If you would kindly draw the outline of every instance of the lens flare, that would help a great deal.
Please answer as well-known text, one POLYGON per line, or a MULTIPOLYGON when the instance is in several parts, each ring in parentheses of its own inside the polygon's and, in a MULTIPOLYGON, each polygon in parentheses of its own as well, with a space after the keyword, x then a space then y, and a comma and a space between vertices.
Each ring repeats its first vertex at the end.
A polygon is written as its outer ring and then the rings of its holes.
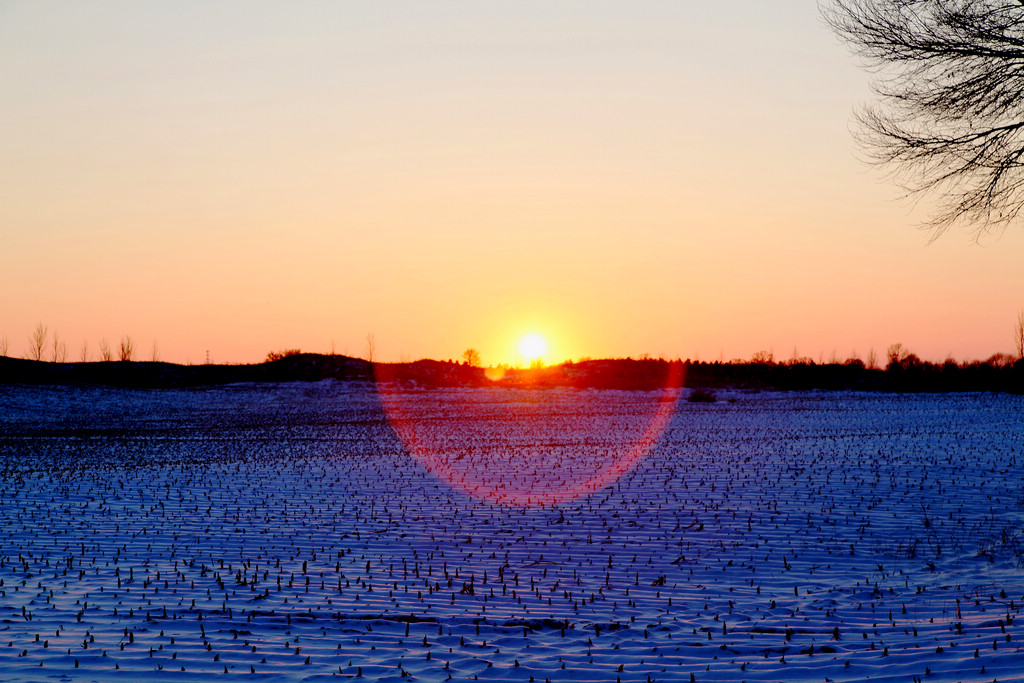
POLYGON ((477 499, 502 505, 526 507, 546 506, 572 500, 606 488, 637 466, 656 444, 674 416, 682 384, 682 363, 671 363, 659 390, 599 392, 565 386, 476 386, 423 388, 405 383, 385 366, 378 366, 378 394, 392 429, 404 445, 433 476, 477 499))

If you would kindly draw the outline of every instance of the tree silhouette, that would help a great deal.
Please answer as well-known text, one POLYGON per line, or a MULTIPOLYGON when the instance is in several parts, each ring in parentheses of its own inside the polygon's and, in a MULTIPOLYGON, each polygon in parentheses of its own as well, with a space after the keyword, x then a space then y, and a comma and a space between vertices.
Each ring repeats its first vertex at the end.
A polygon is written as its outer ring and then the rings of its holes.
POLYGON ((372 333, 368 333, 366 337, 366 359, 370 364, 374 363, 376 352, 376 346, 375 335, 372 333))
POLYGON ((269 351, 264 362, 273 362, 287 357, 299 355, 303 352, 298 348, 286 349, 279 351, 269 351))
POLYGON ((66 343, 61 339, 55 329, 52 338, 52 361, 62 363, 66 361, 67 353, 66 343))
POLYGON ((971 225, 976 237, 1004 228, 1018 217, 1024 203, 1024 0, 827 0, 821 11, 825 20, 877 76, 873 86, 885 104, 864 107, 858 114, 861 141, 874 161, 893 167, 896 179, 911 195, 935 191, 942 196, 936 214, 928 223, 936 237, 957 222, 971 225))
POLYGON ((132 361, 134 357, 134 342, 130 335, 124 335, 121 340, 119 350, 119 361, 132 361))
POLYGON ((466 364, 471 367, 480 367, 481 359, 479 352, 473 348, 468 348, 463 354, 463 358, 466 364))
POLYGON ((110 345, 104 336, 99 343, 99 350, 100 360, 103 361, 108 362, 113 360, 113 354, 110 345))
POLYGON ((48 335, 48 327, 40 322, 29 337, 29 359, 39 361, 43 360, 44 352, 48 335))
POLYGON ((886 352, 886 354, 888 361, 888 367, 897 366, 907 357, 908 351, 903 347, 902 343, 894 343, 889 346, 886 352))
POLYGON ((1014 332, 1014 343, 1017 359, 1024 359, 1024 310, 1021 310, 1018 314, 1014 332))

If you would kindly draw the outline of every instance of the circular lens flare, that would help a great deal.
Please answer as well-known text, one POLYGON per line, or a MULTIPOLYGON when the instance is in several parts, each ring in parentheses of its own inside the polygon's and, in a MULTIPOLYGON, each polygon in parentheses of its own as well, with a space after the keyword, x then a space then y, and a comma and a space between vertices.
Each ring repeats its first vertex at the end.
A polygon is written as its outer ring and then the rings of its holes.
POLYGON ((656 444, 675 414, 682 383, 682 363, 667 364, 662 388, 624 392, 597 392, 569 387, 492 386, 423 388, 422 384, 413 385, 378 365, 378 393, 391 427, 410 453, 435 477, 477 499, 503 505, 526 507, 550 505, 579 498, 610 486, 637 466, 656 444))

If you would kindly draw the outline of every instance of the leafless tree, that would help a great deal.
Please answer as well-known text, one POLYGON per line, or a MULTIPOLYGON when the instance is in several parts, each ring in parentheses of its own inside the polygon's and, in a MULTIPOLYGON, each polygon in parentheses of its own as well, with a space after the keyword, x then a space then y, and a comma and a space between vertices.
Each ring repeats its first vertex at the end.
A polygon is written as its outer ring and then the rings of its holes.
POLYGON ((52 358, 53 362, 62 363, 66 361, 67 353, 67 348, 64 340, 60 339, 58 334, 55 330, 52 336, 52 358))
POLYGON ((157 340, 154 340, 152 349, 151 360, 153 362, 160 362, 160 357, 157 340))
POLYGON ((994 354, 984 361, 987 365, 998 368, 1005 368, 1011 366, 1015 362, 1015 358, 1014 358, 1008 354, 1001 353, 994 354))
POLYGON ((463 354, 463 358, 466 364, 471 367, 480 367, 481 359, 479 352, 473 348, 468 348, 463 354))
POLYGON ((88 348, 88 344, 87 340, 83 342, 80 354, 80 361, 84 363, 89 361, 88 360, 89 353, 88 348))
POLYGON ((124 335, 120 341, 119 352, 119 361, 132 361, 134 356, 134 343, 130 335, 124 335))
POLYGON ((875 351, 872 346, 869 350, 867 357, 866 367, 870 369, 877 369, 877 356, 875 351))
POLYGON ((40 322, 29 337, 29 359, 39 361, 43 360, 44 353, 48 336, 48 327, 40 322))
POLYGON ((6 357, 8 353, 8 339, 6 335, 0 337, 0 357, 6 357))
POLYGON ((376 353, 376 348, 375 337, 373 333, 369 333, 366 337, 366 359, 369 363, 373 364, 376 353))
POLYGON ((279 351, 274 351, 268 352, 265 362, 273 362, 287 357, 299 355, 303 352, 298 347, 293 349, 286 349, 279 351))
POLYGON ((99 345, 100 361, 108 362, 113 360, 113 354, 109 344, 105 338, 101 338, 99 345))
POLYGON ((888 366, 898 365, 907 357, 908 353, 901 343, 894 343, 889 346, 886 353, 888 360, 888 366))
POLYGON ((1014 334, 1015 351, 1018 359, 1024 359, 1024 308, 1018 314, 1014 334))
POLYGON ((1015 220, 1024 206, 1024 3, 1020 0, 821 0, 824 19, 876 75, 873 86, 884 104, 869 105, 858 112, 859 135, 871 159, 891 168, 897 181, 912 195, 936 191, 941 197, 936 214, 928 223, 935 238, 956 222, 970 225, 976 237, 999 230, 1015 220))

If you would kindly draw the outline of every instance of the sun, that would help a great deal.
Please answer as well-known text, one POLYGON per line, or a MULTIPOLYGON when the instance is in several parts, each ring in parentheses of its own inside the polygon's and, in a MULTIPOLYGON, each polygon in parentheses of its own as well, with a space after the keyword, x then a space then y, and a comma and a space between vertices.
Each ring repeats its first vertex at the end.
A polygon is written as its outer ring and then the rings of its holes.
POLYGON ((519 343, 519 351, 522 357, 528 362, 532 362, 542 357, 545 353, 547 349, 547 345, 544 339, 540 336, 536 334, 530 334, 523 337, 519 343))

